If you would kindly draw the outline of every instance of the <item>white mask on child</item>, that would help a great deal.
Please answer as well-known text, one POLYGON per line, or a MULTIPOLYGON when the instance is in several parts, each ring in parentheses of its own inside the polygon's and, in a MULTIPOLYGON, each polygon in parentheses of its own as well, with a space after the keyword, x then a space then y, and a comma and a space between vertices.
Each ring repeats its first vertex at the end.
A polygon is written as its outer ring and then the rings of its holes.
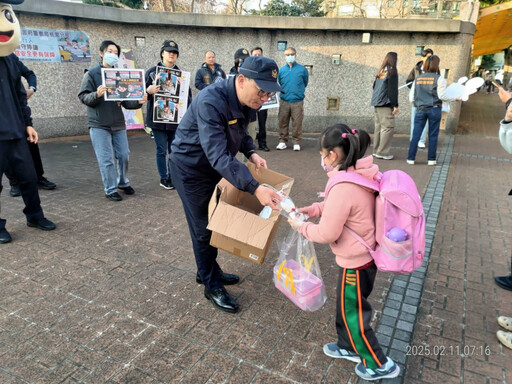
POLYGON ((334 168, 332 164, 330 165, 326 165, 324 161, 324 157, 322 157, 321 160, 321 165, 324 170, 324 171, 329 172, 333 171, 334 168))

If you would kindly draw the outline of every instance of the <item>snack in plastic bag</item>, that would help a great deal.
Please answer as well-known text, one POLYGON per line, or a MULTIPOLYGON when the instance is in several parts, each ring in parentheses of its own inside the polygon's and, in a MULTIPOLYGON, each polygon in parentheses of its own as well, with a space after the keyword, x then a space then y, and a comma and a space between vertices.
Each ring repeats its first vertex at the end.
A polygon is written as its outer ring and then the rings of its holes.
POLYGON ((290 233, 281 246, 279 259, 273 269, 274 275, 274 283, 277 288, 296 305, 303 310, 308 311, 315 311, 321 308, 324 304, 327 297, 313 243, 310 242, 299 233, 292 229, 290 233))

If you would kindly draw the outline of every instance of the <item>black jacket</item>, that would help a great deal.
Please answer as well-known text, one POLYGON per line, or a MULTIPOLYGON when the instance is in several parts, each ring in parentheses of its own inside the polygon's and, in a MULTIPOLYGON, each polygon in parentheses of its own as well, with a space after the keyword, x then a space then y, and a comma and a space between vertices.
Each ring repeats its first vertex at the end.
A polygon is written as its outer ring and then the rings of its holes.
POLYGON ((423 61, 419 61, 413 68, 409 74, 406 80, 406 84, 409 83, 408 88, 411 88, 412 86, 412 82, 414 82, 415 78, 419 76, 422 72, 423 61))
MULTIPOLYGON (((153 118, 154 100, 155 94, 148 94, 148 98, 146 120, 146 126, 147 126, 154 130, 169 131, 174 131, 178 128, 178 124, 166 123, 157 123, 153 122, 153 118)), ((153 84, 153 79, 150 75, 156 73, 156 66, 164 67, 162 61, 155 66, 151 68, 147 71, 145 76, 146 88, 147 88, 153 84)), ((187 105, 187 109, 189 108, 192 101, 192 93, 190 87, 189 88, 188 101, 187 105)), ((170 69, 181 70, 176 64, 170 69)))
POLYGON ((389 107, 391 108, 398 107, 398 75, 391 75, 388 73, 384 79, 378 78, 374 81, 373 88, 373 92, 371 102, 371 106, 378 107, 389 107))
POLYGON ((11 54, 5 57, 0 57, 0 140, 3 141, 19 139, 24 139, 26 136, 26 126, 32 126, 31 110, 27 103, 27 94, 21 80, 21 72, 19 66, 19 59, 15 54, 11 54))
POLYGON ((199 91, 214 83, 223 80, 221 79, 226 79, 226 75, 219 64, 215 64, 213 71, 208 67, 206 63, 203 63, 200 69, 197 71, 195 79, 195 86, 199 91))
MULTIPOLYGON (((118 103, 113 101, 105 101, 103 96, 99 99, 96 93, 98 86, 102 84, 101 71, 101 64, 97 64, 86 72, 83 77, 81 87, 78 96, 81 102, 87 106, 87 114, 89 127, 101 128, 114 130, 121 130, 126 129, 124 117, 122 110, 118 103)), ((137 101, 122 101, 121 104, 125 109, 139 109, 142 105, 137 101)))

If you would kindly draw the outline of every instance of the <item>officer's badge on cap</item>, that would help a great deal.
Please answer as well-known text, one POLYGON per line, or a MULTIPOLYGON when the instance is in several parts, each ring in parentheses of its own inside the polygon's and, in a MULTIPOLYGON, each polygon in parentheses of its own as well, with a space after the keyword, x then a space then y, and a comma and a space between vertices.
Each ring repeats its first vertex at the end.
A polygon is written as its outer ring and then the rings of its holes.
POLYGON ((179 53, 179 51, 178 44, 172 40, 165 40, 163 44, 161 49, 162 51, 175 52, 179 53))
POLYGON ((284 93, 277 81, 278 67, 275 61, 269 58, 261 56, 251 56, 245 59, 240 68, 240 73, 246 77, 253 79, 262 90, 266 92, 280 92, 284 93))
POLYGON ((249 57, 249 53, 247 49, 241 48, 235 52, 234 57, 235 60, 239 59, 242 61, 249 57))

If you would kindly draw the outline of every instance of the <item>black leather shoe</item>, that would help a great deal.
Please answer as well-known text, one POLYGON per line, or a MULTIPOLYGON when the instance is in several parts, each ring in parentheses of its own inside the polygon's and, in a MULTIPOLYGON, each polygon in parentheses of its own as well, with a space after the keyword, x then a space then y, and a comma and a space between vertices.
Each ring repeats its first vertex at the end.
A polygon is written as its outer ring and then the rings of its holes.
MULTIPOLYGON (((239 276, 232 274, 227 274, 223 272, 221 274, 220 282, 224 285, 233 285, 238 283, 240 279, 239 276)), ((202 284, 202 280, 198 272, 197 271, 196 276, 196 281, 198 284, 202 284)))
POLYGON ((5 228, 1 228, 3 229, 0 229, 0 244, 7 243, 11 241, 12 239, 10 235, 6 229, 5 228))
POLYGON ((210 290, 205 287, 204 295, 207 299, 211 301, 214 306, 220 310, 231 313, 236 313, 239 308, 238 304, 233 300, 225 288, 222 288, 210 290))
POLYGON ((512 275, 508 276, 498 277, 495 277, 495 280, 496 284, 500 286, 501 288, 512 291, 512 275))
POLYGON ((118 192, 112 192, 114 193, 104 195, 106 198, 111 200, 114 201, 121 201, 122 199, 121 194, 120 196, 118 192))
POLYGON ((38 181, 38 186, 40 189, 51 190, 55 189, 56 188, 56 184, 50 181, 44 177, 41 177, 38 181))
POLYGON ((17 197, 21 195, 21 190, 20 192, 19 186, 15 185, 13 186, 11 186, 10 193, 11 196, 13 197, 17 197))
POLYGON ((27 220, 27 225, 30 227, 34 227, 43 230, 48 231, 56 229, 56 225, 52 222, 45 218, 40 218, 42 219, 34 220, 27 220))
POLYGON ((264 152, 269 152, 270 150, 267 145, 260 145, 259 148, 261 150, 266 151, 264 152))
POLYGON ((133 195, 135 192, 133 188, 131 186, 121 187, 118 186, 118 188, 122 190, 125 194, 129 195, 133 195))

